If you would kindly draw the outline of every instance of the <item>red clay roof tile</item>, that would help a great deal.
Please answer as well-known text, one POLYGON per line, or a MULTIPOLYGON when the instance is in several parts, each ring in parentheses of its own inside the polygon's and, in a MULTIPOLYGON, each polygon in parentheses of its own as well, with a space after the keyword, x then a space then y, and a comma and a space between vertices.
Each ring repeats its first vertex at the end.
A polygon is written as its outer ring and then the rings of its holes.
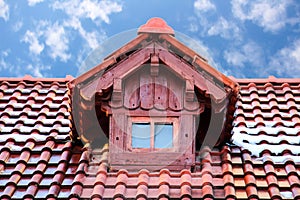
POLYGON ((240 97, 236 105, 233 127, 233 135, 242 136, 244 140, 237 140, 238 143, 226 145, 221 149, 206 149, 204 154, 198 156, 200 167, 195 171, 184 170, 179 173, 163 169, 159 172, 149 172, 145 170, 138 172, 129 172, 122 170, 118 172, 109 172, 107 155, 109 146, 91 152, 94 159, 90 159, 90 151, 70 141, 69 133, 71 129, 70 112, 70 101, 67 93, 68 89, 66 83, 73 78, 59 79, 35 79, 26 77, 15 79, 2 79, 0 86, 0 171, 0 194, 1 199, 44 198, 66 199, 70 198, 77 199, 84 198, 89 199, 114 198, 162 198, 247 199, 289 199, 300 198, 300 184, 299 175, 300 163, 298 147, 298 136, 300 132, 300 93, 299 80, 274 78, 254 80, 249 79, 245 80, 236 79, 241 85, 240 97))

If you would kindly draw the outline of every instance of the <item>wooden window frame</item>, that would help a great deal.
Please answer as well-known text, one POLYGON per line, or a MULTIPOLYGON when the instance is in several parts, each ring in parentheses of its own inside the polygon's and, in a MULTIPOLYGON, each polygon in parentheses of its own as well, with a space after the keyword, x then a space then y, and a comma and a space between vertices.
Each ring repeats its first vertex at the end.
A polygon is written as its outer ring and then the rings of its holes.
POLYGON ((128 117, 127 132, 128 133, 127 148, 129 151, 136 152, 157 152, 161 151, 166 152, 173 152, 177 151, 178 147, 178 139, 179 121, 179 117, 128 117), (154 140, 155 127, 154 123, 169 123, 173 125, 173 144, 171 148, 154 148, 155 144, 154 145, 155 138, 154 140), (132 124, 135 123, 150 123, 150 138, 151 136, 150 143, 150 148, 133 148, 132 145, 132 124))

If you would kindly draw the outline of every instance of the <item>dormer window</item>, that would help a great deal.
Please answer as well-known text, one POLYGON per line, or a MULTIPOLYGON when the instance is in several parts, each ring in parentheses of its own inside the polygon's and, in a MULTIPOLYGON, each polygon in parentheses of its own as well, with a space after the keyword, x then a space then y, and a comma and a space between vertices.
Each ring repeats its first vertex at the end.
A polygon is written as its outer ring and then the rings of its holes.
POLYGON ((233 118, 225 117, 233 114, 238 92, 237 84, 211 67, 202 57, 175 39, 173 30, 162 19, 155 18, 150 20, 138 30, 139 36, 106 58, 103 63, 79 77, 70 83, 71 92, 74 97, 72 103, 72 113, 78 135, 73 134, 73 138, 79 138, 84 142, 96 146, 108 137, 109 147, 109 159, 110 171, 124 169, 137 171, 141 169, 158 170, 165 168, 173 170, 191 169, 195 161, 196 152, 205 141, 207 133, 211 130, 209 141, 212 145, 219 144, 225 141, 233 118), (101 131, 105 133, 104 139, 100 135, 101 131), (219 129, 214 129, 214 124, 218 124, 219 129))
POLYGON ((129 121, 128 128, 128 133, 131 133, 131 137, 129 137, 128 145, 128 149, 134 151, 149 151, 168 150, 172 151, 177 145, 177 140, 176 142, 178 131, 178 119, 173 117, 164 118, 154 117, 131 117, 129 121))

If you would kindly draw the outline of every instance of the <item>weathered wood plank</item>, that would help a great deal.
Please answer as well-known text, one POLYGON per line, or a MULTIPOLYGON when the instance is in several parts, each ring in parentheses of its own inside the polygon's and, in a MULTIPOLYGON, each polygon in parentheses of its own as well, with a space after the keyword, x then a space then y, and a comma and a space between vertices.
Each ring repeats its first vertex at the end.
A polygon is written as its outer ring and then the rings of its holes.
POLYGON ((108 114, 112 114, 125 113, 129 115, 130 116, 137 116, 143 117, 147 116, 160 117, 167 117, 165 116, 172 117, 177 117, 184 114, 197 115, 201 114, 203 111, 202 105, 199 109, 190 111, 188 110, 181 110, 180 112, 176 111, 169 110, 165 111, 155 109, 149 110, 144 110, 140 108, 138 108, 134 110, 129 110, 122 108, 118 108, 112 109, 108 106, 106 105, 102 105, 103 111, 104 109, 107 113, 108 114), (151 116, 150 114, 151 112, 151 116))
POLYGON ((137 52, 132 55, 127 59, 121 62, 116 66, 108 71, 108 72, 103 74, 98 80, 97 91, 108 89, 113 84, 113 80, 116 76, 116 78, 120 78, 122 79, 138 69, 140 67, 148 60, 150 59, 150 55, 154 49, 150 48, 145 48, 137 52))
POLYGON ((169 75, 168 78, 169 97, 168 100, 169 108, 173 110, 178 110, 178 111, 183 109, 183 98, 184 84, 182 80, 178 79, 174 79, 173 76, 169 75))
POLYGON ((116 63, 116 57, 120 56, 120 55, 125 53, 131 50, 136 48, 136 46, 141 44, 141 42, 147 39, 149 35, 147 34, 142 34, 144 35, 140 35, 131 41, 129 42, 124 46, 120 48, 105 58, 102 63, 92 68, 92 69, 73 80, 70 82, 74 85, 76 85, 82 82, 91 77, 95 74, 103 70, 109 66, 115 63, 116 63))
POLYGON ((186 110, 190 110, 190 111, 199 109, 200 107, 201 109, 201 104, 199 103, 195 94, 194 87, 194 81, 190 79, 187 79, 185 82, 185 91, 184 96, 185 94, 184 101, 184 107, 186 110))
POLYGON ((111 102, 111 106, 114 107, 119 107, 123 106, 123 92, 122 83, 122 79, 116 78, 115 78, 113 82, 113 90, 111 102))
POLYGON ((141 108, 146 109, 151 109, 153 108, 154 98, 154 84, 152 80, 152 78, 149 73, 147 69, 140 74, 140 100, 141 108))
POLYGON ((226 97, 226 91, 213 83, 209 80, 208 80, 202 75, 187 64, 179 59, 180 58, 177 58, 172 54, 166 50, 159 49, 159 57, 170 69, 174 71, 184 79, 193 79, 195 83, 196 87, 197 87, 201 90, 206 92, 209 96, 210 94, 212 98, 216 103, 222 102, 226 97))
POLYGON ((165 168, 168 166, 177 166, 178 171, 179 170, 189 168, 192 164, 193 163, 189 164, 185 161, 187 160, 187 156, 184 152, 180 153, 168 152, 154 152, 144 153, 140 152, 136 153, 132 152, 126 152, 122 153, 110 153, 111 168, 115 169, 119 166, 124 168, 126 165, 126 169, 134 169, 138 170, 143 168, 148 169, 154 169, 154 168, 158 169, 165 168))
POLYGON ((193 145, 194 147, 195 129, 194 116, 192 115, 181 115, 179 122, 180 128, 180 130, 178 136, 179 137, 178 139, 180 152, 185 152, 187 151, 192 153, 191 149, 190 149, 193 145))
POLYGON ((231 87, 236 93, 238 89, 237 84, 238 86, 238 84, 229 78, 222 74, 214 68, 208 64, 207 60, 199 55, 194 51, 183 44, 177 40, 173 37, 169 35, 165 34, 161 34, 159 38, 163 39, 167 41, 178 50, 189 56, 193 59, 193 64, 196 64, 204 70, 208 72, 208 73, 212 75, 216 78, 221 82, 231 87))
POLYGON ((154 105, 156 109, 162 110, 166 110, 168 107, 168 81, 166 77, 162 74, 160 73, 158 77, 155 77, 155 86, 154 93, 155 91, 154 105))
POLYGON ((111 117, 110 124, 111 124, 110 129, 110 151, 113 152, 117 153, 125 151, 124 150, 124 144, 127 140, 126 139, 126 122, 127 124, 126 118, 124 114, 117 114, 119 115, 114 115, 112 119, 111 117))
POLYGON ((140 91, 139 78, 139 74, 137 73, 135 73, 127 79, 126 80, 124 88, 124 106, 127 108, 131 109, 135 109, 140 106, 139 89, 140 91))

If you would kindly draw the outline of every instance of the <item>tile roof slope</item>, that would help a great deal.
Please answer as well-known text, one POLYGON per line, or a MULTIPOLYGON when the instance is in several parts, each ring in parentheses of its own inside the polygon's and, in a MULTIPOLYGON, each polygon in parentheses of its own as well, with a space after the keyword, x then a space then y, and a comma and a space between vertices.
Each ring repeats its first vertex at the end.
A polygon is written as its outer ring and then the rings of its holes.
POLYGON ((236 159, 241 167, 240 174, 243 178, 241 186, 246 188, 246 194, 256 194, 260 197, 261 191, 268 190, 268 198, 300 199, 300 184, 299 179, 300 161, 299 157, 300 151, 300 79, 277 79, 273 76, 268 79, 238 79, 241 88, 239 101, 237 102, 233 125, 232 136, 233 143, 240 147, 240 152, 231 153, 231 160, 236 159))
POLYGON ((72 144, 69 137, 70 127, 69 113, 70 107, 66 84, 73 78, 69 77, 61 79, 38 79, 27 76, 23 78, 2 78, 0 81, 0 199, 31 199, 34 197, 37 199, 42 199, 54 197, 68 197, 80 159, 82 153, 82 149, 77 147, 72 144))
POLYGON ((154 199, 180 198, 185 199, 197 198, 210 199, 300 199, 300 188, 299 175, 300 165, 297 152, 287 149, 275 153, 269 150, 272 146, 282 144, 291 149, 299 147, 293 140, 298 139, 300 123, 299 109, 300 103, 300 96, 299 81, 274 79, 254 80, 237 80, 241 87, 240 98, 237 104, 234 121, 233 142, 239 141, 238 146, 231 142, 220 149, 213 149, 205 148, 198 156, 198 161, 194 172, 187 170, 179 172, 174 172, 164 169, 159 172, 150 172, 143 170, 136 172, 129 172, 122 170, 115 172, 108 172, 108 146, 98 149, 91 150, 87 147, 82 147, 70 141, 69 134, 71 124, 69 119, 70 103, 66 84, 70 79, 34 79, 26 77, 22 79, 0 80, 0 128, 0 199, 99 199, 103 198, 154 199), (260 149, 258 153, 245 148, 244 144, 254 145, 260 149), (274 136, 281 139, 270 139, 275 133, 272 128, 282 130, 274 136), (234 135, 243 134, 243 138, 250 141, 241 141, 234 135), (259 158, 252 156, 256 153, 259 158))

